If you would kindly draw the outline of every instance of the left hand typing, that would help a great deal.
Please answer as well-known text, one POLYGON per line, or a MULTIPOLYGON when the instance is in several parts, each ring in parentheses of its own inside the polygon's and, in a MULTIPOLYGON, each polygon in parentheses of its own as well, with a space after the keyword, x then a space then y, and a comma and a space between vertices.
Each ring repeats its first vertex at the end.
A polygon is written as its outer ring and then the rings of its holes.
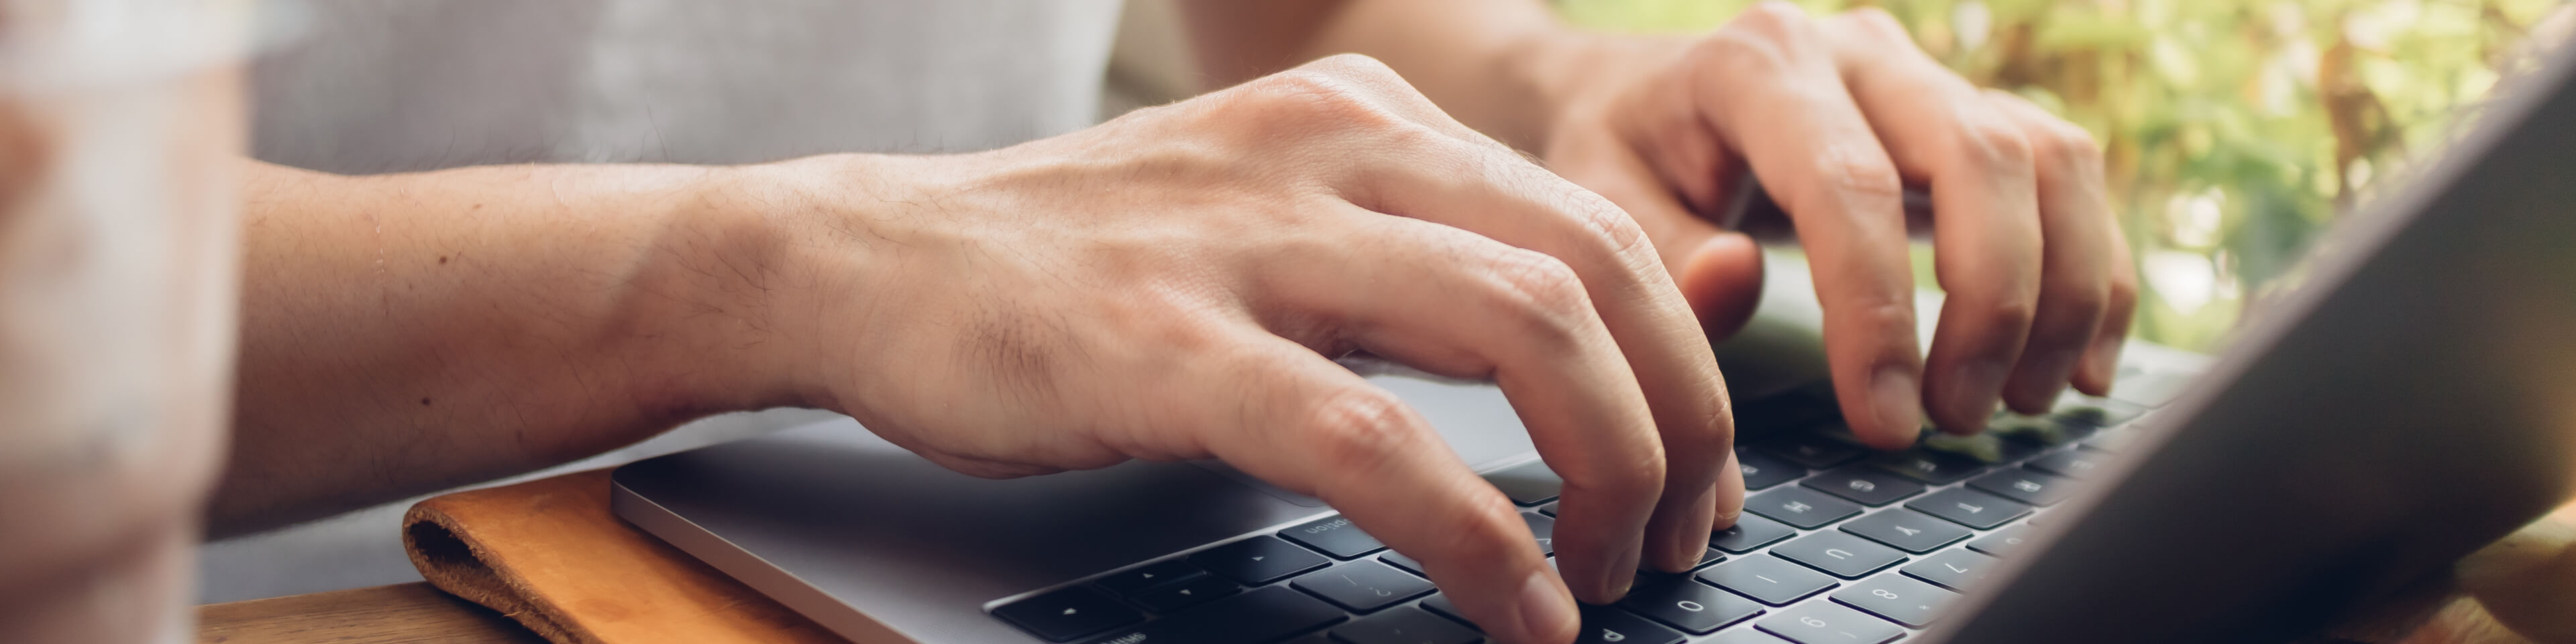
POLYGON ((1715 33, 1683 39, 1592 37, 1557 58, 1581 74, 1558 107, 1539 151, 1554 171, 1616 202, 1642 224, 1712 333, 1723 336, 1747 315, 1759 284, 1759 254, 1748 240, 1709 221, 1758 175, 1789 213, 1814 267, 1834 384, 1855 435, 1889 450, 1913 444, 1925 412, 1943 429, 1970 433, 1982 427, 1999 399, 2021 412, 2045 411, 2068 384, 2093 395, 2108 391, 2135 302, 2136 276, 2105 192, 2101 152, 2085 131, 2012 94, 1980 90, 1918 49, 1894 18, 1871 8, 1818 19, 1784 2, 1755 6, 1715 33), (1948 297, 1927 359, 1918 346, 1901 190, 1906 184, 1928 185, 1934 200, 1937 276, 1948 297))

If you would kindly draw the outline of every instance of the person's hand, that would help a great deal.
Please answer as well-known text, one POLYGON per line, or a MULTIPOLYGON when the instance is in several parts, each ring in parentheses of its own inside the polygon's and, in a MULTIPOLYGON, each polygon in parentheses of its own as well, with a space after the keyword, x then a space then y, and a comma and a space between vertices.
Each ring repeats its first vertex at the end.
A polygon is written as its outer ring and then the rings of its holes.
POLYGON ((1089 130, 992 152, 948 157, 825 156, 758 169, 799 187, 753 197, 772 206, 756 223, 781 242, 707 269, 760 277, 739 296, 758 303, 763 337, 745 342, 803 388, 802 400, 848 413, 885 438, 952 469, 990 478, 1104 467, 1124 461, 1217 458, 1282 487, 1317 495, 1393 548, 1418 559, 1461 608, 1502 642, 1567 642, 1578 624, 1572 597, 1595 603, 1619 599, 1642 562, 1675 571, 1699 559, 1716 517, 1739 509, 1742 483, 1730 452, 1731 414, 1711 349, 1644 233, 1617 207, 1452 120, 1375 60, 1340 56, 1172 106, 1145 109, 1089 130), (1555 541, 1563 582, 1549 567, 1511 502, 1472 472, 1413 410, 1332 360, 1360 350, 1440 374, 1499 382, 1549 465, 1565 480, 1555 541))
POLYGON ((1570 77, 1541 151, 1550 168, 1612 200, 1638 218, 1712 331, 1724 335, 1746 316, 1758 291, 1760 256, 1749 240, 1709 223, 1748 189, 1748 171, 1786 208, 1812 263, 1834 384, 1852 431, 1873 446, 1894 449, 1914 443, 1925 411, 1945 431, 1972 432, 1982 427, 2000 399, 2019 412, 2044 412, 2070 382, 2086 393, 2107 393, 2135 302, 2135 274, 2105 194, 2101 154, 2086 132, 2015 96, 1976 88, 1920 51, 1894 19, 1873 8, 1817 19, 1784 2, 1753 7, 1714 34, 1670 40, 1569 36, 1565 50, 1544 62, 1570 77), (1947 294, 1928 359, 1918 346, 1902 187, 1927 185, 1933 200, 1937 278, 1947 294))

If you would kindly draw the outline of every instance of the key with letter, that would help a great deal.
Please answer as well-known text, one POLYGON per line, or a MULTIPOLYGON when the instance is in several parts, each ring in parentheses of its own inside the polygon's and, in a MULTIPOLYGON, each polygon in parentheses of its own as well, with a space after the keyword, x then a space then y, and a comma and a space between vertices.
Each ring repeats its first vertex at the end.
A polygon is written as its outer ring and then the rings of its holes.
POLYGON ((1831 602, 1812 602, 1783 610, 1756 622, 1757 628, 1801 644, 1880 644, 1900 638, 1905 631, 1895 625, 1831 602))
POLYGON ((1686 577, 1675 576, 1636 588, 1617 605, 1667 625, 1695 634, 1704 634, 1761 614, 1764 610, 1763 605, 1735 594, 1714 588, 1686 577))
POLYGON ((1716 565, 1701 571, 1696 578, 1773 606, 1783 606, 1835 586, 1837 582, 1831 577, 1786 560, 1774 557, 1756 556, 1716 565))
POLYGON ((1811 534, 1782 544, 1771 551, 1772 555, 1788 559, 1846 579, 1856 579, 1903 561, 1907 558, 1900 551, 1841 532, 1828 531, 1811 534))
POLYGON ((1912 628, 1927 627, 1959 595, 1892 572, 1851 584, 1831 595, 1833 600, 1912 628))

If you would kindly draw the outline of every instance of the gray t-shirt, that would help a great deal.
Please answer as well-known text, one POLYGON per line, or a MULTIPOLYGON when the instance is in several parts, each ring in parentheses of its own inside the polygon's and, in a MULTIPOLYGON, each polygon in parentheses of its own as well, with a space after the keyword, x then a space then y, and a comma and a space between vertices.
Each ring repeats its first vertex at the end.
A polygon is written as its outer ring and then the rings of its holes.
POLYGON ((254 155, 281 164, 346 173, 372 173, 512 162, 759 162, 827 152, 944 152, 989 149, 1092 125, 1120 3, 1110 0, 308 0, 304 36, 254 69, 254 155))
MULTIPOLYGON (((301 0, 308 17, 300 39, 258 62, 253 71, 254 155, 265 161, 341 173, 377 173, 513 162, 759 162, 827 152, 939 152, 989 149, 1092 125, 1120 7, 1120 0, 301 0)), ((294 528, 201 547, 199 601, 225 601, 417 580, 396 534, 406 501, 294 528)), ((568 466, 590 468, 822 419, 820 411, 780 410, 708 419, 642 444, 568 466)))

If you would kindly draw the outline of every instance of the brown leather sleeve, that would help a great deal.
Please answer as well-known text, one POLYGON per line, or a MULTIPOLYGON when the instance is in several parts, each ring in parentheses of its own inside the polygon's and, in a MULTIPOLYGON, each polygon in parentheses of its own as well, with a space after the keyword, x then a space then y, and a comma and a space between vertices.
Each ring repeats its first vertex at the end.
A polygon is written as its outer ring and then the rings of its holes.
POLYGON ((673 642, 712 644, 846 644, 844 639, 614 516, 609 509, 607 470, 595 470, 504 486, 442 495, 418 503, 405 515, 403 537, 408 553, 421 573, 440 589, 499 611, 556 644, 626 644, 673 642))

